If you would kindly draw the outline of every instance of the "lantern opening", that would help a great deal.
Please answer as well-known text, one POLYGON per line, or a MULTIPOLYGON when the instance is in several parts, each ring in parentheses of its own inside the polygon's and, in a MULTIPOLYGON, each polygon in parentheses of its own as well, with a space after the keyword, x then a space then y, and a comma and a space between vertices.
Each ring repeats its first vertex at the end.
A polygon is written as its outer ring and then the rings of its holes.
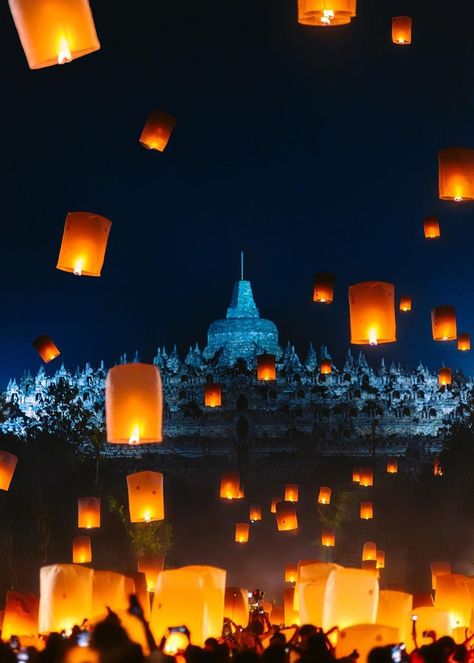
POLYGON ((369 343, 371 346, 375 346, 378 344, 377 341, 377 331, 374 329, 370 329, 369 332, 368 336, 369 338, 369 343))
POLYGON ((334 11, 325 9, 324 11, 323 9, 323 14, 320 19, 322 24, 330 25, 331 22, 334 18, 334 11))
POLYGON ((73 272, 75 276, 82 276, 83 266, 84 268, 84 263, 83 259, 77 259, 77 260, 74 265, 73 272))
POLYGON ((68 63, 72 61, 72 56, 67 39, 63 35, 59 41, 58 64, 62 65, 63 64, 68 63))
POLYGON ((133 429, 130 437, 128 443, 130 445, 136 445, 140 444, 140 430, 138 425, 136 425, 133 429))

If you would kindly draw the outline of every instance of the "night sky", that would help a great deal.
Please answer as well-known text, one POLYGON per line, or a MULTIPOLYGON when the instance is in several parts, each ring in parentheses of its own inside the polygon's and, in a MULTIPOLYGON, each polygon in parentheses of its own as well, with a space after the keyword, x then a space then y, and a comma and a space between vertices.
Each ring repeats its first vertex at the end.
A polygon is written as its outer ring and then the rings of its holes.
MULTIPOLYGON (((431 339, 430 308, 443 303, 457 306, 458 330, 474 333, 474 310, 472 305, 474 204, 439 201, 437 187, 437 148, 456 146, 474 147, 474 2, 462 0, 452 12, 449 4, 423 0, 359 0, 357 18, 348 26, 320 30, 296 23, 296 0, 252 0, 191 2, 95 1, 91 4, 102 49, 67 65, 29 71, 6 1, 0 4, 1 168, 1 237, 2 293, 0 386, 29 368, 36 372, 42 363, 30 344, 38 334, 49 333, 61 349, 63 362, 72 369, 87 362, 113 364, 124 351, 150 362, 157 346, 177 344, 182 356, 196 340, 205 345, 208 324, 225 315, 234 281, 239 277, 239 251, 246 250, 246 268, 261 315, 278 324, 281 345, 291 340, 304 360, 309 342, 326 344, 339 365, 349 345, 347 285, 364 280, 394 281, 397 293, 414 297, 414 313, 398 315, 398 343, 365 350, 376 366, 382 355, 413 368, 420 359, 434 369, 445 364, 473 374, 473 355, 456 352, 455 344, 436 344, 431 339), (113 222, 102 278, 77 277, 55 269, 66 212, 83 209, 105 215, 113 222), (177 117, 177 125, 165 153, 149 152, 137 143, 148 112, 154 109, 166 110, 177 117), (318 306, 310 302, 314 272, 333 271, 338 279, 334 306, 318 306), (414 16, 414 43, 407 48, 391 45, 391 16, 403 14, 414 16), (440 216, 442 236, 439 242, 424 241, 422 227, 425 215, 440 216)), ((59 368, 59 358, 47 370, 59 368)))

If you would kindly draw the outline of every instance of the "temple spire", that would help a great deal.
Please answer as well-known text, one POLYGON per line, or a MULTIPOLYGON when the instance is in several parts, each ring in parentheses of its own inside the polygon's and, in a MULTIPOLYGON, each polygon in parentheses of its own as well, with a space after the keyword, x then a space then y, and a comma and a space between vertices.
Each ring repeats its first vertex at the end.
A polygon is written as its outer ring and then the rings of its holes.
POLYGON ((241 261, 240 259, 241 265, 241 275, 240 280, 243 281, 244 279, 244 253, 242 249, 241 251, 241 261))

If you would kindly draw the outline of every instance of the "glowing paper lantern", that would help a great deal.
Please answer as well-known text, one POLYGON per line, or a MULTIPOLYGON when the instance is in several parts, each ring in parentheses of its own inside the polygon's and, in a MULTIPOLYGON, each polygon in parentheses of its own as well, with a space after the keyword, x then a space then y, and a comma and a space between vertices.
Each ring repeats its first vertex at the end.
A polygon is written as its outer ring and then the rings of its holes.
POLYGON ((276 514, 278 531, 293 531, 298 529, 298 522, 294 503, 289 501, 281 501, 276 504, 276 514))
POLYGON ((220 487, 220 498, 229 500, 236 499, 240 499, 240 474, 237 472, 227 472, 221 476, 220 487))
POLYGON ((326 486, 322 486, 319 491, 318 498, 318 503, 321 504, 325 505, 330 504, 331 498, 331 488, 330 488, 326 486))
POLYGON ((92 562, 91 540, 89 536, 78 536, 73 539, 73 543, 72 548, 73 549, 72 560, 74 564, 84 564, 92 562))
POLYGON ((176 118, 170 114, 162 111, 157 110, 150 113, 141 134, 139 141, 141 145, 147 149, 163 152, 169 140, 176 123, 176 118))
POLYGON ((127 476, 128 493, 130 517, 131 522, 148 522, 164 520, 163 474, 152 471, 144 471, 137 473, 131 474, 127 476))
POLYGON ((335 278, 333 274, 321 273, 317 273, 314 278, 313 299, 314 302, 329 304, 333 303, 334 295, 334 288, 335 278))
POLYGON ((18 460, 17 456, 8 452, 4 451, 0 451, 0 490, 8 491, 18 460))
POLYGON ((100 277, 106 251, 108 238, 111 227, 111 221, 104 217, 90 212, 69 212, 66 217, 60 251, 56 268, 79 276, 83 275, 87 276, 100 277))
POLYGON ((392 590, 380 590, 377 614, 377 624, 385 625, 398 629, 398 635, 393 642, 401 642, 408 643, 411 629, 410 616, 413 606, 413 597, 410 593, 392 590))
POLYGON ((132 579, 135 589, 135 593, 139 602, 143 609, 144 613, 145 620, 149 622, 151 614, 150 611, 150 599, 148 591, 146 577, 145 573, 141 572, 133 572, 126 575, 127 579, 132 579))
POLYGON ((434 476, 438 477, 442 477, 443 475, 443 470, 441 462, 439 458, 434 459, 433 468, 433 472, 434 476))
POLYGON ((365 344, 374 345, 396 341, 396 327, 394 297, 394 286, 389 283, 377 281, 369 281, 349 286, 349 296, 351 339, 352 344, 365 344))
POLYGON ((394 44, 401 45, 407 45, 411 44, 412 36, 412 18, 407 16, 398 16, 392 18, 392 40, 394 44))
POLYGON ((155 554, 157 555, 143 555, 138 558, 138 571, 144 574, 146 579, 146 585, 148 592, 154 592, 159 575, 163 570, 164 560, 164 556, 155 554))
POLYGON ((427 217, 424 222, 424 235, 426 239, 438 239, 440 236, 440 227, 438 219, 435 217, 427 217))
POLYGON ((445 200, 453 200, 457 202, 468 200, 474 200, 474 150, 466 148, 449 148, 438 151, 439 174, 439 198, 445 200))
POLYGON ((300 625, 299 612, 294 607, 294 601, 295 589, 291 587, 284 590, 284 619, 285 625, 289 626, 294 625, 300 625))
POLYGON ((129 604, 129 591, 127 591, 127 581, 131 581, 131 593, 135 593, 133 581, 122 574, 111 571, 100 571, 94 570, 93 585, 93 601, 92 614, 94 617, 99 616, 106 612, 108 606, 115 612, 121 610, 126 610, 129 604))
POLYGON ((10 8, 30 69, 36 69, 58 64, 62 64, 100 49, 100 44, 98 40, 92 15, 88 0, 9 0, 10 8))
POLYGON ((437 577, 441 575, 447 574, 451 574, 451 561, 436 561, 431 563, 432 590, 436 590, 437 586, 437 577))
POLYGON ((271 501, 271 513, 276 514, 276 512, 277 504, 282 501, 282 498, 280 497, 273 497, 271 501))
POLYGON ((471 343, 470 334, 466 333, 460 333, 458 336, 458 340, 457 349, 460 351, 470 351, 471 347, 471 343))
POLYGON ((442 305, 432 309, 431 315, 432 321, 432 330, 433 340, 438 341, 447 341, 457 339, 457 329, 455 307, 448 305, 442 305))
POLYGON ((436 581, 435 608, 449 612, 450 616, 450 628, 453 629, 459 627, 470 627, 471 621, 473 603, 469 585, 472 579, 462 575, 449 573, 438 575, 436 581))
POLYGON ((332 372, 332 361, 330 360, 321 360, 319 367, 320 369, 320 373, 323 375, 331 374, 332 372))
POLYGON ((78 528, 92 529, 93 528, 100 528, 101 522, 101 499, 97 497, 83 497, 78 499, 78 528))
POLYGON ((356 0, 298 0, 298 21, 300 24, 320 27, 336 26, 350 23, 352 18, 356 16, 356 0))
POLYGON ((298 577, 298 565, 296 564, 290 564, 285 567, 285 582, 289 582, 292 583, 296 582, 296 581, 298 577))
POLYGON ((372 502, 361 502, 360 505, 360 518, 366 520, 374 519, 373 518, 373 507, 372 502))
POLYGON ((432 640, 429 638, 424 639, 422 636, 423 632, 433 631, 438 634, 450 635, 451 627, 450 613, 447 611, 441 610, 431 606, 414 608, 411 614, 411 618, 416 617, 416 628, 418 635, 419 645, 424 644, 431 644, 432 640))
POLYGON ((360 468, 354 468, 352 476, 352 482, 355 483, 360 483, 360 476, 361 472, 360 468))
POLYGON ((209 637, 219 638, 221 634, 224 615, 224 599, 225 593, 226 571, 215 567, 205 566, 189 566, 176 569, 164 571, 159 575, 152 608, 151 627, 157 641, 166 634, 168 625, 185 624, 192 634, 192 643, 203 648, 205 640, 209 637))
POLYGON ((257 357, 257 379, 260 381, 272 381, 276 379, 276 375, 275 356, 268 354, 263 354, 258 356, 257 357))
POLYGON ((247 543, 249 539, 250 525, 247 523, 237 523, 235 527, 235 542, 242 544, 247 543))
POLYGON ((386 472, 390 474, 397 474, 398 472, 398 463, 396 459, 390 459, 387 461, 386 472))
POLYGON ((359 485, 365 487, 369 487, 373 486, 373 468, 369 467, 360 468, 360 474, 359 485))
POLYGON ((379 573, 376 559, 372 559, 368 560, 363 560, 361 566, 362 570, 370 571, 374 576, 378 578, 379 577, 379 573))
POLYGON ((81 625, 85 616, 92 614, 93 578, 93 569, 71 564, 56 564, 40 568, 40 595, 38 628, 40 634, 72 629, 75 624, 81 625))
POLYGON ((287 501, 294 502, 298 502, 299 489, 297 484, 286 484, 285 487, 285 493, 284 500, 287 501))
POLYGON ((384 569, 385 567, 385 552, 381 550, 378 549, 376 553, 376 557, 377 569, 384 569))
POLYGON ((375 542, 368 541, 364 543, 362 555, 362 561, 376 561, 377 549, 375 542))
POLYGON ((220 407, 222 403, 222 387, 220 384, 216 384, 208 383, 205 387, 205 407, 220 407))
POLYGON ((249 516, 249 520, 252 522, 262 521, 262 516, 261 507, 257 505, 252 505, 250 507, 249 516))
POLYGON ((342 568, 335 564, 316 561, 314 562, 309 561, 300 563, 298 580, 295 595, 299 610, 300 619, 303 623, 322 624, 327 579, 332 571, 337 568, 342 568))
POLYGON ((340 632, 336 647, 335 657, 340 658, 344 658, 349 656, 356 649, 362 661, 367 661, 370 651, 376 647, 383 647, 400 641, 398 629, 387 625, 373 624, 358 624, 342 629, 340 632))
POLYGON ((224 613, 224 617, 232 620, 236 624, 244 628, 247 627, 249 620, 249 611, 248 590, 234 587, 226 587, 225 592, 224 613))
POLYGON ((321 533, 321 545, 324 547, 334 547, 335 545, 335 531, 332 529, 328 528, 324 528, 321 533))
POLYGON ((342 629, 359 624, 372 624, 376 622, 379 588, 378 579, 373 573, 361 569, 345 568, 338 568, 331 571, 328 577, 325 590, 323 618, 321 625, 325 631, 331 628, 330 624, 337 625, 342 629))
POLYGON ((147 443, 162 442, 162 389, 160 373, 156 366, 142 363, 121 364, 108 370, 105 386, 105 402, 107 439, 109 443, 137 445, 147 443))
POLYGON ((452 381, 452 372, 450 368, 449 368, 444 367, 439 369, 438 374, 438 384, 441 386, 446 386, 451 385, 452 381))
POLYGON ((271 614, 271 621, 272 625, 281 626, 285 624, 285 619, 284 606, 273 606, 271 614))
POLYGON ((28 594, 16 591, 8 590, 6 594, 6 599, 4 617, 1 627, 1 634, 4 641, 8 640, 13 636, 36 636, 38 632, 38 620, 39 600, 37 596, 33 594, 28 594))
POLYGON ((412 309, 412 298, 408 296, 402 296, 400 299, 400 306, 399 304, 400 311, 405 312, 410 312, 412 309))
POLYGON ((60 355, 60 351, 50 337, 46 335, 42 335, 33 340, 33 345, 44 362, 48 363, 53 360, 60 355))

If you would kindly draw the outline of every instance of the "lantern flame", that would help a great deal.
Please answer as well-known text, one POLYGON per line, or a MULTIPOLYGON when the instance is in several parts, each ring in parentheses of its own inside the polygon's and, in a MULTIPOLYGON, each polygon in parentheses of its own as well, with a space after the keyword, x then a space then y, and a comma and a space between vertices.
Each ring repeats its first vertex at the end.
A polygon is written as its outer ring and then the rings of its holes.
POLYGON ((140 430, 138 425, 136 425, 133 429, 128 443, 131 445, 135 445, 140 443, 140 430))
POLYGON ((323 14, 320 19, 322 24, 330 25, 332 20, 334 19, 334 12, 333 10, 329 10, 325 9, 327 10, 323 10, 323 14))
POLYGON ((145 511, 144 516, 144 521, 148 523, 151 521, 151 515, 149 511, 145 511))
POLYGON ((369 342, 370 345, 375 346, 378 344, 377 341, 377 332, 374 328, 370 329, 368 334, 369 342))
POLYGON ((63 64, 71 62, 72 56, 67 39, 65 37, 61 37, 59 41, 58 64, 63 64))
POLYGON ((82 258, 78 258, 80 259, 77 259, 74 265, 73 272, 75 276, 82 276, 83 269, 84 265, 84 261, 82 258))
POLYGON ((455 196, 454 199, 455 202, 460 202, 462 201, 462 197, 460 196, 455 196))

